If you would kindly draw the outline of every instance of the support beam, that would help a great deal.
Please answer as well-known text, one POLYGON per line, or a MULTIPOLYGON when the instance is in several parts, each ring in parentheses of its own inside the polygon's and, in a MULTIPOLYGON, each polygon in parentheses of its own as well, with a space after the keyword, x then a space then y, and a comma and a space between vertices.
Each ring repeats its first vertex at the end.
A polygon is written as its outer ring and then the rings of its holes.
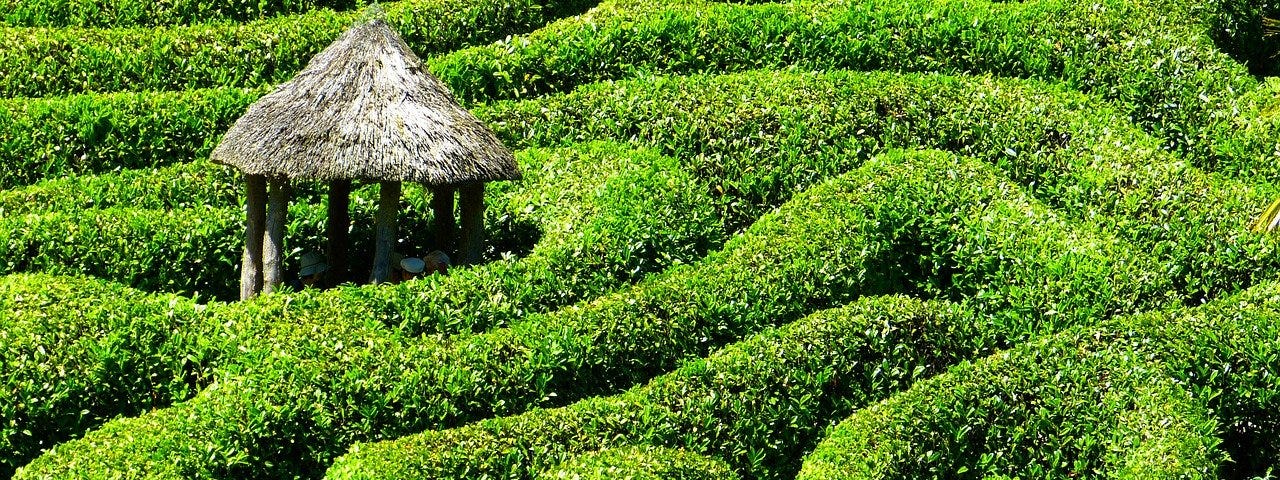
POLYGON ((289 199, 289 180, 285 178, 274 178, 270 180, 263 246, 264 282, 262 293, 271 293, 278 289, 283 282, 283 261, 284 255, 283 242, 284 230, 289 199))
POLYGON ((351 180, 334 180, 329 186, 326 230, 328 237, 326 252, 327 261, 329 268, 327 279, 328 286, 339 284, 347 279, 350 220, 349 208, 350 204, 351 180))
POLYGON ((401 187, 401 182, 384 182, 380 183, 380 200, 375 220, 376 226, 375 252, 370 281, 374 283, 383 283, 389 281, 391 272, 390 260, 397 236, 397 220, 401 187))
POLYGON ((461 187, 459 196, 461 224, 461 233, 458 264, 465 265, 478 263, 485 248, 485 231, 483 223, 484 206, 484 183, 478 183, 461 187))
POLYGON ((247 190, 246 197, 246 232, 244 253, 242 257, 240 299, 245 300, 253 298, 262 290, 263 282, 263 238, 265 225, 266 197, 266 178, 260 175, 245 175, 247 190))
POLYGON ((455 204, 454 197, 456 191, 453 187, 441 186, 432 189, 431 207, 433 212, 435 237, 437 243, 434 248, 452 255, 456 254, 457 223, 454 208, 455 204))

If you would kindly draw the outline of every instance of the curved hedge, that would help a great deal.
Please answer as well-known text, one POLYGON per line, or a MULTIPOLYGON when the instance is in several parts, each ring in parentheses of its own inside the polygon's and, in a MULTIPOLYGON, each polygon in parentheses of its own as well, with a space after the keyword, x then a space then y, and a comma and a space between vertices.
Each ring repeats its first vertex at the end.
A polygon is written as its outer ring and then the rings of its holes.
POLYGON ((1014 342, 1030 334, 1164 303, 1170 294, 1144 258, 1117 241, 1075 229, 1024 197, 982 165, 937 153, 893 156, 848 179, 812 189, 726 244, 725 250, 689 267, 669 269, 629 289, 545 316, 533 316, 508 328, 444 343, 408 342, 397 334, 381 333, 360 316, 335 324, 333 305, 321 297, 293 298, 296 309, 234 314, 214 322, 250 329, 244 318, 280 318, 283 322, 263 324, 237 336, 240 363, 193 400, 156 413, 110 423, 32 463, 32 476, 57 472, 162 469, 178 476, 234 474, 258 476, 323 465, 352 441, 385 438, 617 390, 671 368, 679 361, 772 324, 784 323, 814 309, 857 296, 904 289, 933 277, 916 262, 922 253, 950 274, 951 288, 975 299, 974 308, 993 313, 991 320, 1014 342), (934 178, 945 171, 957 179, 941 192, 934 178), (193 451, 226 452, 217 458, 184 454, 193 451), (173 459, 161 466, 147 458, 173 459))
POLYGON ((724 462, 682 450, 648 446, 610 448, 578 456, 537 476, 542 479, 606 480, 620 478, 639 480, 735 480, 739 478, 724 462))
POLYGON ((75 2, 67 0, 3 0, 0 4, 0 25, 28 27, 127 27, 134 26, 149 27, 206 23, 247 21, 280 15, 301 13, 320 8, 339 10, 350 9, 362 4, 364 0, 289 0, 266 2, 243 0, 221 0, 213 1, 179 0, 165 3, 135 0, 91 1, 75 2))
POLYGON ((119 415, 132 416, 188 398, 208 383, 208 374, 194 337, 183 335, 196 321, 200 309, 191 300, 171 295, 155 295, 95 279, 34 274, 0 275, 0 348, 0 390, 7 393, 0 398, 0 459, 0 477, 10 477, 16 468, 40 452, 119 415))
POLYGON ((131 169, 99 175, 78 175, 42 181, 36 184, 0 190, 0 216, 7 216, 56 211, 70 212, 124 206, 133 208, 157 210, 188 209, 204 205, 234 206, 242 203, 243 180, 230 168, 217 166, 202 160, 156 168, 131 169))
POLYGON ((909 390, 858 411, 834 429, 806 459, 798 479, 953 478, 957 476, 1061 478, 1088 477, 1133 478, 1215 478, 1217 464, 1223 460, 1215 435, 1217 426, 1202 398, 1192 398, 1157 365, 1132 352, 1056 336, 951 369, 945 374, 916 383, 909 390))
MULTIPOLYGON (((248 23, 124 29, 0 27, 0 43, 7 46, 0 51, 0 97, 42 97, 80 93, 149 90, 182 90, 215 87, 259 87, 287 81, 346 28, 366 14, 358 12, 338 13, 324 9, 248 23)), ((386 3, 383 14, 418 54, 425 55, 491 41, 538 27, 555 18, 580 12, 596 2, 589 0, 408 0, 386 3)))
POLYGON ((1053 81, 1115 101, 1124 113, 1174 146, 1200 146, 1207 114, 1223 107, 1232 96, 1257 84, 1243 66, 1217 51, 1199 17, 1215 13, 1209 7, 1157 1, 1157 5, 1115 1, 1098 4, 1066 0, 998 2, 980 0, 831 2, 823 0, 774 5, 676 5, 649 12, 617 12, 602 6, 587 15, 562 20, 519 39, 469 49, 431 60, 432 69, 460 97, 471 102, 528 97, 567 91, 593 81, 631 77, 641 73, 698 73, 786 67, 808 70, 840 69, 982 73, 1053 81))
MULTIPOLYGON (((548 311, 582 298, 603 294, 656 270, 695 260, 723 240, 718 223, 703 197, 706 188, 672 166, 673 162, 648 152, 607 144, 593 144, 560 151, 524 151, 518 155, 526 179, 518 185, 497 185, 490 190, 493 215, 512 216, 543 231, 540 242, 526 256, 453 271, 446 277, 434 277, 392 286, 347 287, 311 293, 330 308, 322 319, 355 318, 394 325, 404 331, 450 334, 492 328, 529 314, 548 311)), ((196 325, 170 333, 172 343, 199 345, 199 350, 185 353, 201 360, 203 370, 237 361, 239 353, 235 338, 223 341, 226 325, 246 323, 245 329, 261 328, 277 318, 308 314, 309 302, 300 301, 298 295, 276 295, 259 299, 250 306, 212 304, 196 325)), ((93 396, 83 389, 94 379, 105 383, 94 388, 109 389, 138 382, 178 381, 149 372, 162 366, 137 367, 135 375, 122 371, 117 378, 97 378, 70 368, 58 394, 73 398, 93 396)), ((12 318, 43 322, 48 328, 81 331, 81 319, 70 311, 18 310, 12 318)), ((64 299, 69 306, 99 302, 117 310, 126 310, 132 295, 120 298, 96 294, 104 288, 85 288, 82 296, 64 299)), ((110 345, 114 336, 150 338, 149 329, 121 325, 107 335, 88 335, 80 341, 110 345)), ((185 279, 182 261, 160 265, 166 273, 155 277, 185 279)), ((27 375, 30 369, 61 368, 40 362, 15 366, 14 375, 27 375)), ((111 412, 109 405, 144 402, 146 398, 120 398, 94 410, 111 412)), ((144 344, 132 347, 136 356, 161 355, 144 344)), ((297 224, 323 223, 323 217, 305 209, 316 219, 297 219, 297 224)), ((96 359, 72 356, 66 362, 91 362, 96 359)), ((47 350, 58 345, 28 338, 47 350)), ((21 405, 31 399, 20 395, 11 399, 21 405)), ((426 196, 405 198, 425 205, 426 196)), ((294 231, 292 241, 306 233, 294 231)), ((102 352, 102 362, 113 357, 102 352)))
POLYGON ((221 135, 262 92, 257 90, 222 89, 172 93, 126 93, 32 100, 24 99, 0 99, 0 190, 73 174, 99 173, 122 169, 153 168, 207 157, 221 135))

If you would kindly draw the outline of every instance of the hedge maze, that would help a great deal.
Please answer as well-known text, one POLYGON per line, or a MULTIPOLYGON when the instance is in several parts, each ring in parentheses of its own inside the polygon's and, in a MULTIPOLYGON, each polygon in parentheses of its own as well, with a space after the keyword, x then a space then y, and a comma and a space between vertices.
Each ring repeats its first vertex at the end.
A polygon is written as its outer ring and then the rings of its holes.
MULTIPOLYGON (((401 0, 376 6, 352 1, 204 2, 0 0, 0 250, 0 478, 597 478, 768 479, 1037 477, 1272 478, 1280 462, 1280 241, 1248 228, 1280 192, 1280 126, 1274 40, 1263 35, 1262 19, 1280 15, 1264 1, 1068 0, 799 0, 757 1, 401 0), (492 186, 485 215, 491 247, 480 264, 401 284, 282 292, 237 303, 244 195, 238 175, 207 160, 219 137, 253 101, 289 77, 350 24, 382 14, 462 102, 514 150, 525 180, 492 186)), ((324 240, 325 196, 320 185, 299 183, 287 218, 289 260, 324 240)), ((402 242, 430 242, 430 194, 418 185, 405 185, 402 242)), ((352 195, 353 250, 372 250, 377 190, 358 183, 352 195)))

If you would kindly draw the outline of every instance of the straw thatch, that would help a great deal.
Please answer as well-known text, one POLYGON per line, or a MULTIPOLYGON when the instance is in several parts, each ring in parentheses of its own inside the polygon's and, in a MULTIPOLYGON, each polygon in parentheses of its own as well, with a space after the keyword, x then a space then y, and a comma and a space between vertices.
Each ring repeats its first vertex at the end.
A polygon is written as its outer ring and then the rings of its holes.
POLYGON ((383 20, 375 20, 353 27, 313 59, 302 72, 253 104, 228 132, 211 156, 213 161, 237 167, 248 175, 320 180, 356 179, 382 181, 408 181, 439 186, 521 178, 513 156, 487 127, 455 102, 445 86, 426 71, 421 61, 383 20))

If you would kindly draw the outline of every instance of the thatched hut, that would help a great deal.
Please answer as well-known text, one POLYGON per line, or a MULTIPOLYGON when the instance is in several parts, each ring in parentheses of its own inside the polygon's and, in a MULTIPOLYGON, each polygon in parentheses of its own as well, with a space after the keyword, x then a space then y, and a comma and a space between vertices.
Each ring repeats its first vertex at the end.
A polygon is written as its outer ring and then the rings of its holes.
POLYGON ((332 272, 346 272, 349 196, 353 179, 380 182, 380 202, 376 218, 376 241, 371 282, 387 281, 390 271, 389 261, 395 241, 401 182, 420 182, 431 189, 437 236, 462 264, 478 261, 483 244, 483 191, 485 182, 521 178, 513 156, 487 127, 458 105, 444 85, 426 71, 422 63, 395 31, 380 19, 357 24, 311 60, 303 71, 254 103, 230 129, 210 157, 215 162, 233 166, 245 173, 247 186, 247 235, 242 267, 242 299, 273 290, 282 282, 282 238, 291 180, 328 181, 329 197, 327 255, 332 272), (454 194, 459 196, 461 230, 454 219, 454 194))

